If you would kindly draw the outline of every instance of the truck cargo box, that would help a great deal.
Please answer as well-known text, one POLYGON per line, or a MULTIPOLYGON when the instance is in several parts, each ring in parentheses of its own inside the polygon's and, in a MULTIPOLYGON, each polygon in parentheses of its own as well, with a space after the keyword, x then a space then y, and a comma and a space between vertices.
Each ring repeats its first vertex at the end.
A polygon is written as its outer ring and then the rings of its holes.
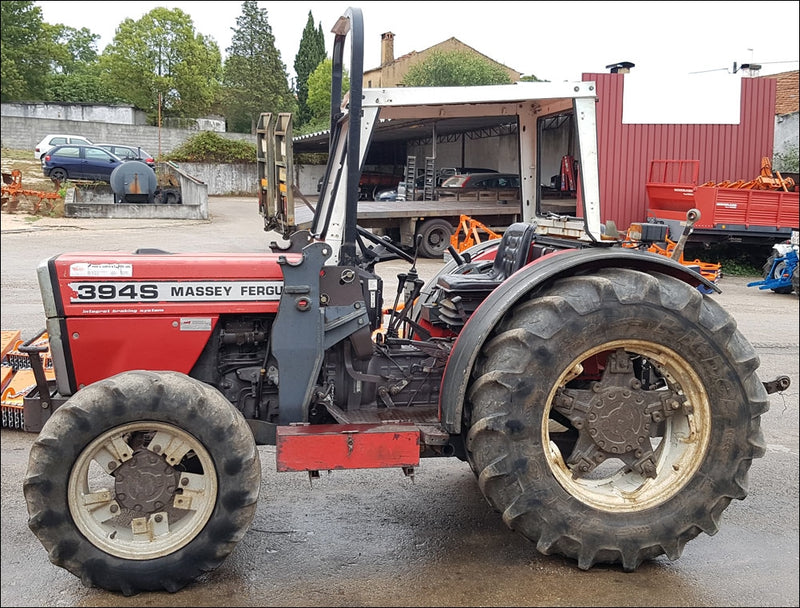
POLYGON ((795 191, 747 189, 702 185, 698 185, 699 160, 659 160, 651 162, 649 177, 646 187, 648 202, 648 216, 669 223, 672 232, 676 234, 675 223, 685 220, 687 210, 694 208, 700 210, 700 218, 694 226, 695 233, 702 240, 734 237, 771 238, 791 235, 792 229, 798 229, 799 193, 795 191))

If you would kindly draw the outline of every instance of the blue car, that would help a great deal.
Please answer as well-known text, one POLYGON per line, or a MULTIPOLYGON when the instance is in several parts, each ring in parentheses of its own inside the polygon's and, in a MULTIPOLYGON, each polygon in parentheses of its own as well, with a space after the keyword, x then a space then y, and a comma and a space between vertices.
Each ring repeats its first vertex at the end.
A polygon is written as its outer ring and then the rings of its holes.
POLYGON ((42 168, 44 176, 60 182, 67 180, 82 180, 110 182, 110 175, 115 168, 125 161, 105 149, 95 146, 67 144, 54 147, 42 156, 42 168))

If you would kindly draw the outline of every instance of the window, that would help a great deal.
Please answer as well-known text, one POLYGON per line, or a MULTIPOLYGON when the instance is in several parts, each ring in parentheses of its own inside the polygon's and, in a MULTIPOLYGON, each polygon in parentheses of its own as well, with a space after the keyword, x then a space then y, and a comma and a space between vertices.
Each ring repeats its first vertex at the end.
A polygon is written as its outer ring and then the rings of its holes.
POLYGON ((109 161, 113 159, 113 158, 109 153, 104 150, 91 148, 85 148, 85 156, 87 160, 109 161))
POLYGON ((58 150, 54 155, 56 156, 70 158, 80 158, 80 149, 77 147, 69 146, 65 146, 58 150))
POLYGON ((54 146, 65 144, 69 143, 66 137, 55 137, 50 140, 49 145, 54 146))

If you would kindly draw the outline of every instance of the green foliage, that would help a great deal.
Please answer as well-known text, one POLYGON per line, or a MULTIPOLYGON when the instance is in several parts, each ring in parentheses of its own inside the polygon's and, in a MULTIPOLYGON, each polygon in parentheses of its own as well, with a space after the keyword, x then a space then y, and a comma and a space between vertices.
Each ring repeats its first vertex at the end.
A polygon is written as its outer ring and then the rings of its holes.
POLYGON ((530 74, 532 75, 525 75, 520 78, 521 83, 522 82, 546 82, 539 79, 534 75, 530 74))
POLYGON ((104 83, 112 95, 145 111, 153 120, 159 111, 159 98, 163 116, 198 117, 208 113, 217 94, 221 72, 221 55, 217 44, 211 39, 196 33, 190 16, 180 10, 157 7, 137 21, 127 18, 118 27, 113 42, 104 49, 100 64, 104 83))
POLYGON ((224 92, 223 104, 229 125, 236 125, 238 129, 249 122, 249 133, 254 133, 261 112, 296 112, 296 102, 290 90, 286 68, 276 47, 273 33, 267 18, 267 10, 258 8, 256 1, 246 0, 242 5, 242 13, 237 19, 231 46, 227 49, 228 57, 225 63, 223 76, 224 92))
POLYGON ((85 103, 110 104, 125 103, 122 99, 110 95, 104 86, 100 74, 87 69, 81 72, 69 74, 53 74, 48 77, 46 99, 66 103, 85 103))
POLYGON ((100 37, 86 28, 77 29, 59 24, 54 25, 44 24, 44 28, 52 42, 51 54, 52 58, 51 67, 56 74, 70 74, 85 70, 90 66, 95 65, 98 60, 96 45, 100 37))
POLYGON ((203 131, 191 137, 185 142, 170 153, 164 156, 164 160, 179 162, 217 163, 229 163, 238 162, 255 163, 257 158, 255 143, 227 139, 212 131, 203 131))
MULTIPOLYGON (((330 117, 332 70, 332 59, 328 59, 322 61, 308 77, 308 97, 307 104, 310 114, 308 122, 296 131, 300 134, 317 132, 330 129, 330 117)), ((349 76, 344 69, 342 89, 343 93, 349 90, 349 76)))
POLYGON ((41 8, 29 1, 5 0, 0 3, 0 73, 2 80, 0 97, 3 102, 12 101, 38 101, 45 99, 46 79, 49 72, 50 54, 53 47, 43 24, 41 8))
POLYGON ((297 80, 295 86, 298 104, 298 114, 295 126, 300 127, 311 119, 311 113, 307 105, 308 91, 308 77, 326 57, 324 37, 321 24, 315 29, 312 14, 309 10, 307 22, 302 35, 298 51, 294 63, 294 68, 297 75, 297 80))
POLYGON ((59 24, 55 25, 45 24, 45 28, 52 42, 52 50, 51 71, 46 80, 45 100, 70 103, 119 103, 123 101, 109 92, 102 82, 99 58, 96 47, 99 36, 90 32, 87 28, 76 29, 59 24))
POLYGON ((2 102, 24 100, 26 95, 27 84, 14 59, 11 55, 6 53, 6 47, 7 45, 0 43, 0 81, 3 85, 0 89, 0 98, 2 102))
POLYGON ((438 86, 471 86, 484 85, 511 84, 511 79, 501 67, 482 57, 469 52, 456 50, 444 52, 434 52, 423 61, 411 66, 405 76, 402 83, 405 86, 429 87, 438 86))
POLYGON ((783 172, 792 173, 800 172, 800 155, 798 147, 796 146, 781 153, 775 153, 773 161, 773 169, 783 172))

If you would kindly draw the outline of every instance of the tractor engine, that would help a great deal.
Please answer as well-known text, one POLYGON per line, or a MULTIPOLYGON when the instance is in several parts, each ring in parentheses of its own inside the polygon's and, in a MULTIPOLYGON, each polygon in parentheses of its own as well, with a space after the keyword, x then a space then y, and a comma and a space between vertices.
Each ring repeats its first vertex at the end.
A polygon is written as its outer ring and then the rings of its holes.
POLYGON ((268 356, 272 318, 260 316, 221 317, 218 329, 211 338, 190 375, 214 386, 248 418, 272 422, 277 421, 278 411, 277 366, 268 356))

